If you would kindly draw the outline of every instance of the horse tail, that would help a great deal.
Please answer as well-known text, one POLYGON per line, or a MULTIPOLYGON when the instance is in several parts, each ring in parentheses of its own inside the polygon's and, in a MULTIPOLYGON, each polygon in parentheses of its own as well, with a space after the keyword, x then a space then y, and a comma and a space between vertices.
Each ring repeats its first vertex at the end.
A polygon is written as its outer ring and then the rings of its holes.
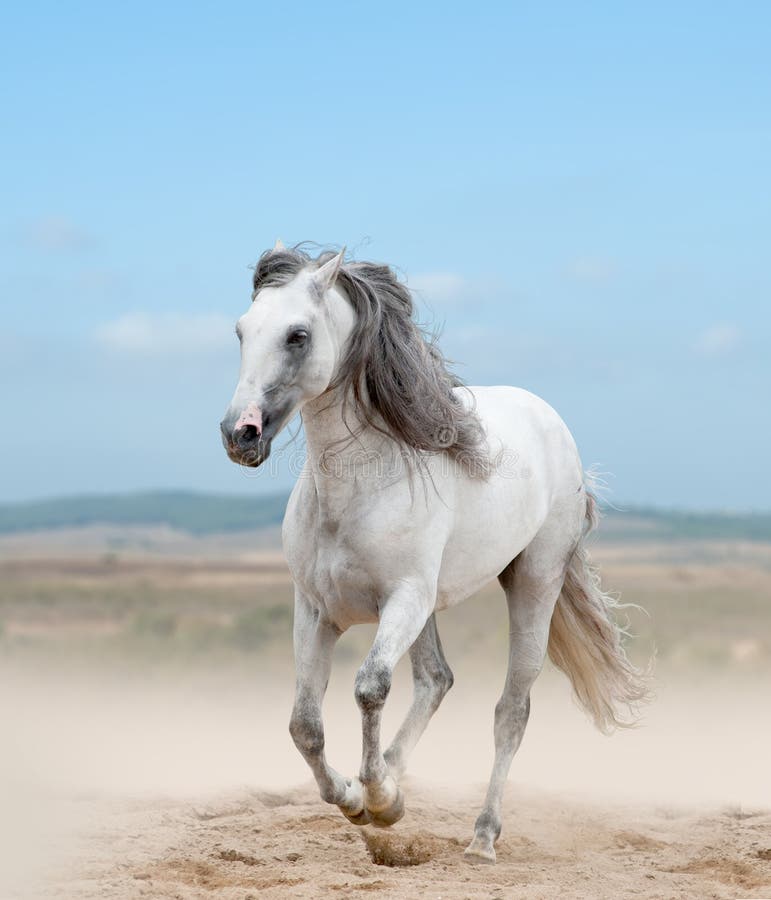
POLYGON ((569 677, 576 698, 601 731, 607 733, 618 727, 629 727, 635 724, 640 704, 650 698, 649 680, 650 671, 637 669, 629 660, 623 646, 623 639, 628 633, 614 619, 614 611, 627 606, 601 589, 599 573, 590 563, 586 547, 586 537, 596 527, 599 517, 595 497, 586 490, 586 524, 584 533, 571 558, 563 587, 552 618, 547 651, 553 663, 569 677))

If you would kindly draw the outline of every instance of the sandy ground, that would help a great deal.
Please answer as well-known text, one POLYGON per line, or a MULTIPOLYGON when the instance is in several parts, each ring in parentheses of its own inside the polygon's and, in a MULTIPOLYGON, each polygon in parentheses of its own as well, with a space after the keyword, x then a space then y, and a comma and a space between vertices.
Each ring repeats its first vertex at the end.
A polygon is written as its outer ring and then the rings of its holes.
POLYGON ((87 840, 87 856, 45 896, 68 898, 186 898, 326 897, 440 898, 668 897, 709 898, 766 897, 771 893, 771 814, 734 811, 712 812, 644 806, 600 806, 511 785, 496 867, 467 863, 461 853, 468 837, 469 809, 478 803, 481 790, 452 791, 407 779, 410 809, 404 820, 391 830, 357 829, 320 804, 311 785, 276 793, 245 791, 204 804, 150 801, 91 810, 99 813, 100 827, 87 840))
MULTIPOLYGON (((534 691, 532 724, 513 767, 496 867, 468 864, 463 856, 483 794, 492 752, 491 721, 498 684, 482 684, 460 665, 461 684, 449 696, 417 750, 405 788, 407 815, 393 830, 357 829, 320 800, 285 730, 292 696, 288 682, 250 670, 125 677, 125 673, 35 673, 3 668, 0 701, 7 728, 1 753, 0 898, 223 898, 357 896, 456 898, 650 897, 727 898, 771 897, 771 781, 768 774, 769 720, 763 685, 665 684, 643 727, 607 738, 597 734, 571 701, 563 678, 548 672, 534 691)), ((349 688, 354 668, 343 665, 332 683, 326 716, 329 756, 345 773, 356 770, 359 743, 357 713, 349 688)), ((390 734, 407 703, 408 679, 399 678, 385 729, 390 734)))
MULTIPOLYGON (((497 866, 473 865, 463 859, 491 767, 493 710, 504 678, 507 625, 499 590, 488 590, 440 618, 439 626, 457 682, 417 747, 404 783, 407 816, 392 830, 358 829, 321 801, 287 733, 293 685, 288 577, 277 553, 221 560, 219 545, 209 549, 210 558, 176 557, 176 537, 168 557, 93 555, 93 549, 41 560, 15 546, 0 566, 0 900, 295 897, 506 898, 771 898, 771 548, 759 545, 608 546, 602 552, 610 584, 652 612, 634 621, 644 648, 650 640, 660 648, 655 699, 638 728, 604 738, 573 704, 566 679, 548 667, 534 688, 531 722, 512 768, 497 866)), ((346 775, 358 771, 361 738, 352 680, 372 636, 365 627, 345 635, 338 648, 325 710, 328 759, 346 775)), ((393 734, 410 701, 409 665, 398 667, 384 717, 384 736, 393 734)))

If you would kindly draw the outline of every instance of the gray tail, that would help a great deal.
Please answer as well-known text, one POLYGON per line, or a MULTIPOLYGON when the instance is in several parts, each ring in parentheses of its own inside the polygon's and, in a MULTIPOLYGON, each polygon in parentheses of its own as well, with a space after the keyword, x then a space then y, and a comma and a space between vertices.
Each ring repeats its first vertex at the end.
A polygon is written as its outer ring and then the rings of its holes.
POLYGON ((586 537, 597 525, 599 517, 595 497, 587 490, 586 529, 569 565, 564 585, 551 622, 548 650, 551 661, 570 678, 577 701, 593 719, 599 729, 607 733, 618 727, 629 727, 635 724, 640 705, 650 697, 650 670, 640 670, 630 662, 623 647, 624 629, 615 621, 614 611, 626 606, 602 590, 598 571, 590 564, 586 547, 586 537))

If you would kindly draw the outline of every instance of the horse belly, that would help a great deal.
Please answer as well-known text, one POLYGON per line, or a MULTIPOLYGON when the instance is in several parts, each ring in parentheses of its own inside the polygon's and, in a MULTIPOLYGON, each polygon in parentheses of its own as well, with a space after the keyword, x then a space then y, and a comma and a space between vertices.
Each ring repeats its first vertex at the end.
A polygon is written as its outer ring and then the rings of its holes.
POLYGON ((450 607, 466 599, 502 572, 517 555, 532 541, 545 519, 548 509, 546 502, 539 502, 533 491, 495 479, 473 505, 465 503, 445 548, 438 581, 437 610, 450 607))
POLYGON ((488 478, 458 477, 454 497, 454 523, 443 555, 438 587, 437 608, 442 609, 459 603, 499 575, 531 542, 547 518, 556 484, 571 464, 570 438, 563 423, 542 400, 517 389, 495 388, 474 388, 477 409, 489 435, 496 464, 488 478))

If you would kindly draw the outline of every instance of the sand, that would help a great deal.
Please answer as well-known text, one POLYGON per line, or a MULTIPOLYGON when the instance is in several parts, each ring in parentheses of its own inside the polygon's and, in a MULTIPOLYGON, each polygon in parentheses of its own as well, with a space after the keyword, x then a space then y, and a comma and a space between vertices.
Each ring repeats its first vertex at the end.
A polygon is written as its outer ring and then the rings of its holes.
MULTIPOLYGON (((771 898, 771 620, 769 548, 662 547, 648 557, 639 548, 605 549, 610 583, 653 612, 635 623, 660 649, 655 698, 639 728, 604 738, 573 704, 566 679, 548 667, 534 687, 531 721, 512 769, 496 866, 468 863, 461 852, 470 839, 491 763, 493 711, 504 677, 507 624, 499 591, 488 591, 441 618, 440 630, 457 681, 412 757, 404 788, 407 814, 392 830, 358 829, 321 801, 287 732, 292 696, 290 617, 274 611, 289 606, 290 584, 278 556, 249 562, 92 557, 7 562, 0 573, 0 900, 171 898, 343 897, 424 898, 771 898), (252 642, 233 641, 245 629, 252 642)), ((351 685, 372 634, 364 628, 342 638, 325 707, 328 757, 346 775, 358 770, 361 736, 351 685)), ((385 711, 384 734, 393 734, 410 700, 409 665, 402 664, 385 711)))
POLYGON ((47 887, 45 896, 67 898, 258 898, 288 897, 477 898, 768 897, 771 893, 771 813, 727 808, 721 811, 587 803, 511 784, 496 866, 468 863, 461 852, 468 837, 469 809, 478 803, 482 789, 452 790, 409 779, 404 783, 411 802, 406 818, 391 830, 358 829, 319 802, 311 784, 278 793, 243 791, 203 803, 150 801, 95 807, 90 811, 99 824, 81 843, 79 860, 47 887))
MULTIPOLYGON (((277 678, 269 684, 240 670, 126 678, 121 674, 22 672, 4 668, 0 698, 8 726, 3 747, 0 898, 15 898, 217 898, 298 897, 468 898, 771 897, 771 786, 767 766, 769 729, 762 685, 668 684, 641 728, 607 738, 598 734, 572 703, 562 677, 548 672, 534 693, 532 724, 512 769, 496 866, 470 864, 463 856, 484 791, 492 751, 491 720, 497 685, 474 682, 451 693, 414 755, 413 773, 404 780, 406 817, 391 830, 358 829, 320 799, 286 733, 292 686, 277 678)), ((344 671, 332 685, 327 711, 328 755, 344 771, 355 771, 358 752, 357 714, 344 671)), ((386 731, 390 732, 407 702, 406 678, 397 683, 386 731)))

